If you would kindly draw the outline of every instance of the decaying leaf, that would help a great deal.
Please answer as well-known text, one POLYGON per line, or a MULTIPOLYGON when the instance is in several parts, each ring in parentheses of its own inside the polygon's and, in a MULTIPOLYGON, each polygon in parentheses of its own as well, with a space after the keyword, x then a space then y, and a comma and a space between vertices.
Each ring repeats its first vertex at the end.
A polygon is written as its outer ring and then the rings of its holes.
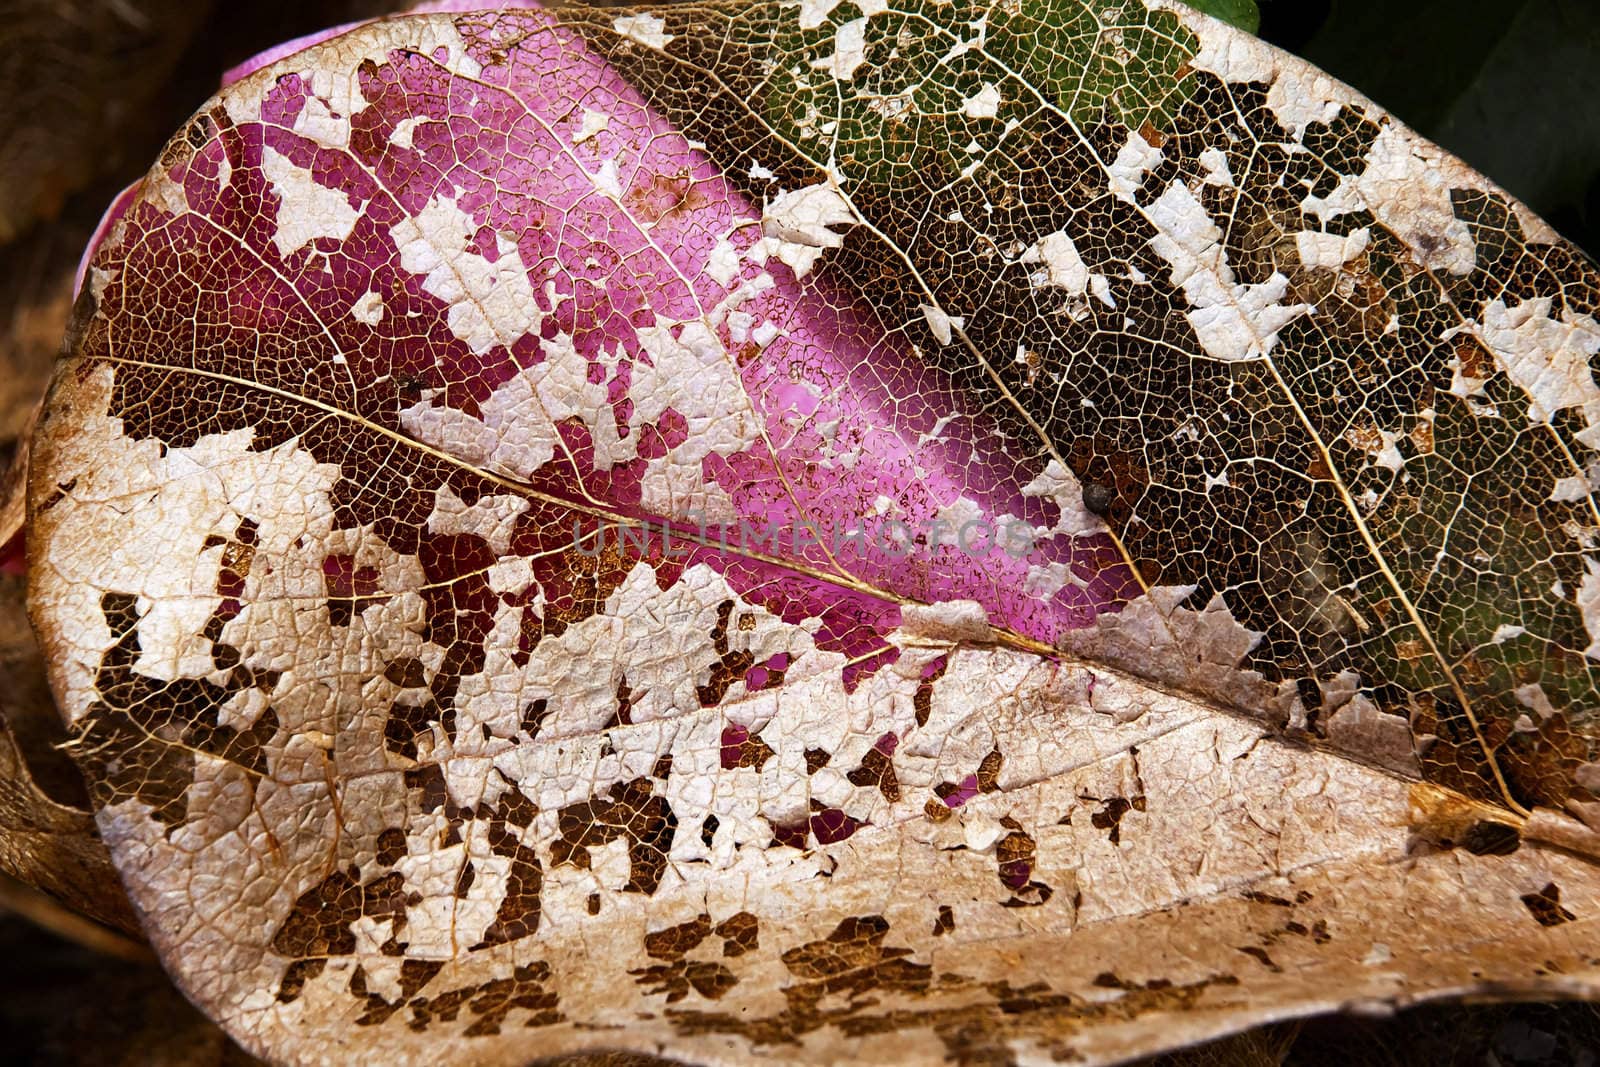
POLYGON ((695 1061, 1114 1061, 1309 1012, 1457 994, 1592 996, 1597 991, 1596 672, 1600 656, 1595 267, 1504 193, 1310 67, 1176 4, 806 2, 433 15, 371 23, 232 83, 177 136, 97 248, 34 447, 30 501, 31 608, 106 840, 156 948, 188 995, 253 1052, 288 1062, 519 1063, 537 1055, 616 1047, 695 1061))

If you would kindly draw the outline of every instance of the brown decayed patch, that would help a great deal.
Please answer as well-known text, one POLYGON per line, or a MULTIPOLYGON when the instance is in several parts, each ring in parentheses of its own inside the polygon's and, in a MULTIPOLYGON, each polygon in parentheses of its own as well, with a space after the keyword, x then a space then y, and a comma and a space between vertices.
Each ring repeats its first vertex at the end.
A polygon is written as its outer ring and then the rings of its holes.
POLYGON ((861 787, 875 787, 886 801, 893 803, 900 799, 901 791, 891 758, 899 741, 895 734, 884 734, 865 754, 860 765, 845 776, 852 784, 861 787))
POLYGON ((759 771, 774 754, 774 750, 762 738, 751 734, 747 727, 736 723, 729 723, 724 727, 721 737, 720 763, 724 770, 747 768, 759 771))
POLYGON ((999 820, 1008 832, 997 842, 995 851, 998 877, 1002 885, 1014 894, 1002 903, 1007 907, 1031 907, 1046 904, 1054 894, 1053 887, 1031 878, 1036 861, 1037 844, 1034 838, 1023 829, 1021 823, 1008 815, 999 820))
POLYGON ((647 225, 660 223, 677 213, 688 213, 707 201, 689 172, 685 169, 673 174, 656 174, 643 175, 633 184, 623 198, 624 206, 637 218, 647 225))
MULTIPOLYGON (((411 996, 416 990, 407 988, 416 978, 408 980, 403 968, 401 998, 392 1002, 369 990, 363 969, 356 967, 349 984, 349 994, 365 1002, 365 1012, 355 1021, 361 1026, 380 1024, 405 1007, 411 1009, 407 1027, 419 1033, 438 1023, 455 1023, 464 1007, 475 1017, 461 1032, 466 1037, 497 1035, 514 1011, 525 1010, 524 1027, 549 1026, 564 1019, 558 1010, 559 994, 546 986, 552 978, 551 967, 541 961, 517 967, 511 976, 451 990, 429 997, 411 996)), ((407 960, 404 968, 420 962, 427 976, 417 975, 423 985, 438 971, 438 964, 407 960)))
POLYGON ((537 806, 512 784, 490 817, 488 839, 493 854, 510 859, 503 899, 493 922, 486 928, 481 943, 472 947, 480 948, 517 940, 537 932, 541 918, 543 873, 536 850, 523 842, 522 835, 538 813, 537 806))
POLYGON ((196 751, 221 759, 249 777, 267 773, 267 750, 279 731, 278 714, 269 706, 245 729, 215 724, 218 711, 235 693, 254 687, 269 692, 278 683, 274 672, 259 673, 240 667, 238 650, 219 641, 223 619, 213 614, 202 635, 212 641, 213 662, 229 672, 223 685, 201 678, 154 679, 133 670, 141 650, 138 634, 137 597, 113 592, 102 595, 101 610, 114 641, 102 656, 94 687, 100 699, 79 722, 69 750, 85 775, 96 808, 134 798, 150 805, 152 816, 170 831, 182 824, 187 814, 187 792, 193 782, 196 751))
POLYGON ((941 656, 925 672, 918 685, 913 697, 914 718, 918 727, 926 726, 931 714, 934 685, 945 673, 948 667, 948 657, 941 656))
POLYGON ((550 846, 553 863, 587 869, 590 863, 589 848, 620 839, 627 839, 631 873, 625 891, 653 895, 665 871, 668 852, 676 831, 677 819, 665 797, 654 795, 654 782, 648 778, 639 778, 615 784, 605 793, 560 809, 558 820, 560 835, 550 846))
POLYGON ((1031 1040, 1062 1049, 1075 1032, 1105 1019, 1133 1020, 1152 1012, 1181 1011, 1193 1005, 1210 986, 1233 986, 1239 980, 1228 973, 1181 985, 1160 978, 1137 984, 1104 974, 1096 984, 1125 991, 1121 998, 1091 1001, 1069 994, 1055 992, 1042 981, 1019 987, 1005 981, 978 984, 952 973, 936 977, 931 967, 914 962, 910 949, 886 944, 891 926, 882 916, 870 915, 843 919, 829 935, 785 951, 780 957, 795 980, 783 988, 785 1009, 763 1017, 686 1008, 669 1009, 667 1016, 682 1035, 731 1034, 743 1037, 757 1047, 797 1044, 805 1035, 832 1025, 852 1037, 928 1028, 938 1035, 957 1062, 1010 1063, 1013 1040, 1031 1040), (917 998, 952 989, 963 989, 972 1001, 953 1008, 884 1008, 888 996, 917 998))
POLYGON ((714 649, 720 658, 711 668, 710 676, 707 683, 697 686, 697 694, 702 705, 708 707, 716 706, 734 683, 743 679, 755 661, 754 654, 747 650, 732 650, 728 639, 729 633, 728 627, 734 603, 733 599, 728 599, 719 604, 717 622, 711 633, 714 649))
POLYGON ((709 1000, 719 999, 739 982, 728 966, 714 960, 685 958, 715 933, 722 941, 722 957, 736 957, 758 948, 758 920, 750 912, 739 912, 713 927, 710 916, 704 913, 692 920, 646 934, 644 945, 647 955, 662 962, 627 972, 650 994, 665 994, 669 1004, 683 1000, 692 991, 709 1000))
POLYGON ((1114 845, 1120 842, 1121 820, 1128 811, 1145 811, 1146 798, 1141 795, 1131 798, 1121 797, 1099 798, 1083 795, 1080 799, 1101 804, 1100 808, 1091 815, 1091 823, 1095 828, 1107 831, 1109 841, 1114 845))
POLYGON ((726 957, 737 957, 759 949, 759 918, 748 910, 735 913, 715 927, 715 933, 723 939, 722 953, 726 957))
POLYGON ((1537 891, 1522 895, 1521 900, 1535 920, 1542 926, 1557 926, 1576 919, 1576 915, 1560 903, 1561 891, 1555 883, 1548 883, 1537 891))

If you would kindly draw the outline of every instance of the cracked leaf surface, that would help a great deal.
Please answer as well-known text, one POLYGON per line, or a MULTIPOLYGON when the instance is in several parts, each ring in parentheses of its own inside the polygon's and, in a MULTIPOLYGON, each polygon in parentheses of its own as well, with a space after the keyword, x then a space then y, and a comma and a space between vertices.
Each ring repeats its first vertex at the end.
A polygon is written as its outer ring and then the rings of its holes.
POLYGON ((178 135, 97 248, 35 448, 29 536, 33 612, 109 845, 153 940, 183 988, 250 1048, 283 1061, 514 1062, 553 1051, 623 1046, 692 1059, 1112 1059, 1361 999, 1404 1000, 1480 988, 1592 991, 1597 881, 1587 860, 1527 841, 1591 848, 1600 565, 1594 558, 1595 268, 1507 196, 1314 69, 1176 4, 805 2, 634 12, 530 11, 414 16, 359 27, 232 83, 178 135))

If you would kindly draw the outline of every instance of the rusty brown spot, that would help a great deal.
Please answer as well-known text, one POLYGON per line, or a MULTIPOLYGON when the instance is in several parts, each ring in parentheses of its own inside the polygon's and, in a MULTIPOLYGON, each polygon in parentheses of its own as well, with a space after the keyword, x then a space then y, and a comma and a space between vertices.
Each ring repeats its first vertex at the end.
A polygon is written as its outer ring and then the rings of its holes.
POLYGON ((1408 435, 1411 442, 1419 455, 1431 454, 1434 450, 1434 430, 1432 421, 1425 419, 1419 419, 1408 435))
POLYGON ((715 933, 723 939, 723 956, 728 957, 738 957, 759 948, 759 921, 757 916, 747 911, 742 911, 734 914, 715 927, 715 933))
POLYGON ((897 776, 892 763, 892 756, 898 739, 892 734, 886 734, 864 755, 861 764, 847 774, 847 780, 859 787, 876 787, 885 800, 892 803, 900 800, 901 792, 897 776))
POLYGON ((1397 655, 1407 662, 1416 662, 1428 658, 1429 652, 1424 642, 1418 639, 1408 639, 1396 643, 1395 647, 1397 655))
POLYGON ((647 224, 657 224, 676 212, 692 211, 705 203, 704 195, 686 167, 673 174, 653 174, 636 181, 624 196, 623 203, 630 213, 647 224))
POLYGON ((998 779, 1005 758, 998 748, 994 748, 980 762, 976 775, 977 787, 980 793, 991 793, 999 790, 998 779))
POLYGON ((1457 333, 1452 342, 1453 352, 1460 374, 1465 378, 1486 381, 1493 375, 1495 366, 1493 357, 1476 338, 1466 333, 1457 333))
POLYGON ((1575 914, 1560 904, 1560 888, 1551 881, 1535 893, 1523 894, 1520 898, 1534 918, 1542 926, 1557 926, 1576 919, 1575 914))
POLYGON ((1274 962, 1266 950, 1258 946, 1239 947, 1238 951, 1250 956, 1274 973, 1281 973, 1282 968, 1274 962))
POLYGON ((646 953, 653 958, 668 961, 680 959, 700 944, 711 932, 712 927, 709 914, 701 914, 695 919, 646 934, 644 942, 646 953))
POLYGON ((1463 847, 1477 854, 1508 854, 1520 847, 1520 830, 1505 821, 1503 810, 1493 804, 1481 802, 1452 789, 1426 782, 1412 784, 1409 793, 1408 817, 1411 832, 1417 839, 1444 849, 1463 847))

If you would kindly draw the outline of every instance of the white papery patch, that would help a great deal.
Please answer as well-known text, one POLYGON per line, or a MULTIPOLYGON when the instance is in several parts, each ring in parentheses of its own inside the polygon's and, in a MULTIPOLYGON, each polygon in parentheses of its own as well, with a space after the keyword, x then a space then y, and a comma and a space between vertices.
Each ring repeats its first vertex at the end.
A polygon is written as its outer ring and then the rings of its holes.
MULTIPOLYGON (((1476 189, 1506 196, 1502 190, 1452 157, 1445 155, 1382 112, 1376 104, 1312 65, 1202 15, 1174 0, 1148 0, 1147 7, 1171 11, 1199 38, 1200 47, 1188 63, 1195 68, 1213 73, 1225 82, 1268 84, 1266 105, 1296 144, 1303 141, 1308 125, 1332 122, 1344 107, 1352 107, 1370 119, 1387 123, 1379 139, 1389 136, 1406 147, 1397 152, 1392 142, 1382 145, 1379 172, 1372 175, 1370 188, 1342 188, 1327 200, 1308 196, 1305 209, 1328 217, 1367 206, 1387 225, 1422 207, 1433 218, 1428 227, 1449 238, 1445 248, 1427 252, 1433 241, 1418 244, 1413 238, 1427 231, 1415 229, 1405 238, 1415 251, 1427 251, 1425 265, 1457 272, 1474 250, 1470 242, 1461 243, 1462 231, 1449 226, 1448 188, 1476 189), (1405 193, 1406 182, 1416 182, 1410 200, 1392 201, 1385 193, 1405 193), (1367 200, 1364 205, 1348 206, 1357 194, 1367 200), (1447 191, 1442 203, 1437 195, 1440 189, 1447 191)), ((1528 241, 1547 245, 1560 239, 1550 226, 1520 203, 1510 203, 1528 241)))
POLYGON ((767 256, 775 256, 791 268, 797 278, 808 273, 824 250, 842 247, 843 235, 834 231, 833 227, 853 225, 857 220, 853 209, 835 185, 825 182, 780 194, 768 202, 762 216, 763 239, 754 244, 749 254, 756 262, 765 263, 767 256))
POLYGON ((1032 274, 1031 281, 1035 286, 1060 288, 1081 294, 1092 288, 1095 297, 1108 306, 1116 307, 1105 275, 1090 272, 1081 257, 1070 235, 1062 230, 1047 235, 1025 250, 1018 262, 1028 265, 1036 265, 1042 268, 1032 274))
POLYGON ((279 201, 276 226, 273 232, 273 242, 281 256, 288 257, 318 238, 348 239, 360 215, 359 211, 350 206, 346 192, 324 186, 315 181, 311 171, 301 168, 269 146, 263 146, 262 172, 279 201))
POLYGON ((1186 315, 1206 353, 1214 358, 1232 361, 1259 358, 1271 353, 1278 330, 1311 309, 1309 304, 1280 304, 1288 289, 1288 279, 1278 271, 1263 283, 1237 284, 1227 260, 1221 231, 1190 190, 1175 180, 1147 211, 1158 232, 1149 244, 1171 267, 1171 282, 1181 287, 1192 308, 1186 315))
MULTIPOLYGON (((577 352, 569 335, 560 334, 541 343, 543 359, 502 384, 480 404, 477 417, 434 401, 435 391, 428 391, 419 402, 401 411, 401 424, 407 432, 454 457, 495 472, 525 479, 552 459, 561 441, 555 424, 566 418, 579 418, 590 430, 595 447, 595 464, 603 469, 636 456, 636 439, 620 440, 605 384, 588 381, 589 361, 577 352)), ((616 357, 611 356, 606 379, 615 371, 616 357)))
POLYGON ((388 141, 395 146, 408 149, 413 147, 413 139, 416 127, 424 122, 432 121, 424 117, 410 116, 397 121, 388 141))
POLYGON ((592 180, 596 189, 613 200, 620 202, 623 195, 623 190, 615 158, 603 160, 599 169, 591 175, 592 180))
POLYGON ((1107 168, 1110 189, 1120 199, 1132 203, 1147 174, 1159 166, 1164 158, 1161 149, 1148 143, 1138 131, 1131 131, 1115 159, 1107 168))
POLYGON ((495 234, 497 257, 492 263, 479 254, 470 242, 480 226, 450 196, 436 195, 420 212, 397 223, 389 232, 400 252, 402 268, 414 274, 424 275, 423 289, 448 304, 447 323, 453 333, 467 343, 474 355, 496 346, 509 346, 525 334, 537 332, 543 316, 515 241, 503 234, 495 234))
POLYGON ((867 19, 863 17, 849 21, 839 26, 834 37, 834 53, 813 61, 811 67, 827 72, 839 81, 850 82, 866 59, 866 35, 867 19))
POLYGON ((1267 106, 1295 142, 1302 142, 1309 124, 1332 122, 1346 101, 1371 113, 1377 109, 1326 74, 1295 57, 1213 20, 1197 16, 1193 9, 1167 0, 1151 0, 1148 6, 1175 12, 1198 38, 1200 47, 1188 63, 1195 68, 1214 74, 1226 83, 1267 84, 1267 106))
POLYGON ((304 101, 293 127, 296 132, 326 147, 342 150, 347 149, 351 130, 351 113, 366 104, 351 76, 334 74, 326 69, 318 69, 310 72, 311 96, 304 101))
POLYGON ((585 108, 582 112, 579 128, 573 134, 571 143, 575 146, 580 145, 608 129, 611 117, 609 113, 592 110, 585 108))
POLYGON ((1418 262, 1429 269, 1456 274, 1469 273, 1476 264, 1476 248, 1466 223, 1456 217, 1450 196, 1452 188, 1478 188, 1486 184, 1457 163, 1450 165, 1439 151, 1396 123, 1387 122, 1373 142, 1360 177, 1344 177, 1328 197, 1307 196, 1301 206, 1322 221, 1365 208, 1406 243, 1418 262))
POLYGON ((1358 97, 1351 99, 1352 94, 1331 77, 1290 57, 1282 56, 1276 66, 1276 70, 1267 94, 1267 106, 1296 142, 1303 141, 1307 127, 1313 124, 1331 124, 1336 118, 1347 100, 1369 115, 1377 110, 1358 97))
POLYGON ((1330 234, 1317 231, 1301 231, 1295 235, 1298 256, 1303 266, 1316 269, 1337 269, 1364 252, 1370 241, 1370 229, 1360 228, 1347 235, 1330 234))
POLYGON ((613 28, 616 33, 645 46, 657 50, 663 49, 674 39, 673 35, 664 33, 665 21, 660 17, 646 13, 617 17, 613 22, 613 28))
MULTIPOLYGON (((202 547, 208 537, 232 538, 245 516, 259 522, 257 553, 285 552, 300 536, 325 537, 332 524, 332 507, 325 501, 339 475, 338 466, 319 464, 292 440, 264 452, 251 449, 251 430, 203 436, 192 446, 163 449, 155 439, 135 441, 123 436, 121 420, 102 416, 81 418, 72 436, 51 443, 48 459, 73 487, 34 519, 41 544, 51 546, 48 555, 34 564, 49 569, 58 584, 50 600, 37 602, 39 626, 70 635, 70 651, 50 658, 52 681, 64 713, 74 721, 94 702, 93 683, 102 655, 113 643, 99 604, 103 591, 121 592, 137 597, 140 654, 133 669, 156 680, 208 676, 214 669, 211 642, 198 636, 222 600, 216 589, 224 546, 202 547), (78 553, 72 548, 92 544, 115 546, 106 552, 78 553)), ((114 372, 103 365, 86 378, 75 401, 86 411, 107 411, 114 372)), ((306 592, 322 592, 321 573, 305 577, 306 592)))
MULTIPOLYGON (((800 29, 805 30, 820 28, 841 4, 843 0, 800 0, 798 23, 800 29)), ((854 5, 863 17, 868 17, 885 12, 889 7, 889 0, 855 0, 854 5)))
MULTIPOLYGON (((1060 536, 1082 536, 1103 532, 1106 528, 1102 520, 1087 509, 1084 503, 1081 485, 1071 471, 1052 457, 1043 471, 1023 488, 1024 496, 1049 498, 1059 509, 1058 519, 1051 527, 1039 527, 1023 521, 1008 512, 990 522, 996 533, 996 542, 1006 551, 1016 553, 1026 552, 1041 541, 1060 536)), ((1056 561, 1043 565, 1031 563, 1024 578, 1024 593, 1032 598, 1050 599, 1066 586, 1082 583, 1066 562, 1056 561)), ((984 516, 981 506, 962 497, 939 513, 959 533, 961 523, 984 516)))
POLYGON ((408 888, 422 896, 421 900, 406 906, 408 946, 406 955, 413 958, 447 960, 458 956, 461 944, 476 944, 493 921, 506 890, 510 859, 493 854, 487 840, 487 824, 475 819, 462 826, 463 841, 454 845, 406 855, 394 867, 405 877, 408 888), (464 896, 456 896, 456 879, 470 856, 475 877, 464 896))
MULTIPOLYGON (((648 565, 639 564, 596 615, 539 644, 523 669, 511 664, 516 628, 496 628, 483 674, 463 680, 458 701, 458 739, 478 738, 480 722, 502 735, 515 735, 518 709, 531 699, 548 698, 551 708, 536 744, 500 744, 492 762, 548 813, 536 827, 553 836, 557 811, 618 783, 646 774, 663 754, 674 757, 667 792, 681 821, 691 823, 713 813, 726 828, 710 847, 684 832, 673 841, 673 859, 712 858, 713 869, 753 865, 784 878, 789 859, 764 855, 773 824, 805 819, 812 797, 865 818, 885 803, 874 790, 860 790, 838 773, 812 775, 803 750, 821 745, 844 769, 855 765, 880 735, 914 728, 913 697, 924 661, 950 648, 947 641, 924 637, 937 651, 906 653, 907 670, 877 672, 850 694, 843 687, 844 655, 817 649, 810 633, 815 621, 789 624, 740 596, 712 569, 696 565, 665 591, 648 565), (781 689, 749 692, 735 680, 716 707, 701 708, 698 690, 720 657, 710 636, 731 601, 727 639, 732 649, 751 652, 757 664, 781 652, 790 658, 781 689), (774 750, 760 769, 724 769, 719 758, 723 729, 736 723, 774 750), (625 680, 630 690, 632 725, 614 725, 617 686, 625 680), (756 847, 735 848, 736 839, 756 847)), ((935 766, 951 754, 934 748, 922 771, 907 768, 913 779, 932 786, 935 766)), ((925 611, 951 610, 964 620, 971 614, 967 605, 925 611)))
POLYGON ((822 26, 834 9, 838 7, 842 0, 800 0, 799 7, 799 28, 803 30, 809 30, 818 28, 822 26))
POLYGON ((1401 432, 1384 430, 1368 420, 1349 428, 1342 437, 1353 448, 1366 454, 1369 462, 1396 473, 1403 467, 1404 459, 1398 447, 1399 442, 1405 435, 1401 432))
POLYGON ((356 320, 370 326, 375 325, 382 321, 385 310, 382 295, 375 291, 366 292, 352 305, 351 314, 356 320))
POLYGON ((725 236, 711 249, 706 267, 706 274, 724 289, 728 288, 741 273, 741 258, 739 252, 725 236))
POLYGON ((1361 202, 1380 222, 1400 235, 1423 265, 1455 274, 1469 273, 1476 264, 1475 246, 1466 222, 1456 217, 1450 197, 1451 182, 1432 164, 1438 153, 1392 123, 1384 127, 1369 149, 1365 169, 1355 184, 1361 202))
MULTIPOLYGON (((461 687, 470 697, 457 706, 471 722, 488 722, 500 733, 515 735, 519 708, 532 699, 551 697, 551 712, 540 729, 541 738, 579 738, 598 734, 616 714, 618 683, 625 678, 632 694, 630 715, 635 725, 676 718, 701 708, 696 686, 705 682, 720 656, 711 637, 724 602, 733 601, 727 637, 731 649, 751 652, 758 664, 781 652, 790 656, 795 678, 840 670, 845 659, 837 653, 820 652, 807 629, 787 623, 741 598, 715 571, 697 565, 665 591, 660 588, 648 564, 636 564, 599 613, 538 644, 524 668, 512 666, 516 635, 503 647, 491 641, 491 658, 479 682, 464 680, 461 687)), ((543 805, 582 799, 587 793, 557 794, 532 793, 543 805)), ((724 694, 724 703, 737 704, 746 698, 743 681, 735 681, 724 694)), ((541 790, 539 778, 521 768, 514 779, 541 790)), ((734 720, 761 730, 766 722, 739 714, 734 720)), ((520 763, 523 754, 501 759, 502 771, 520 763)), ((587 791, 592 783, 574 782, 587 791)))
POLYGON ((1571 502, 1581 500, 1590 494, 1600 490, 1600 462, 1590 463, 1585 473, 1557 479, 1549 499, 1561 502, 1571 502))
POLYGON ((1509 308, 1500 298, 1484 307, 1481 328, 1474 331, 1512 381, 1530 398, 1529 415, 1531 421, 1547 423, 1560 411, 1575 407, 1582 408, 1588 428, 1577 435, 1578 440, 1591 448, 1600 448, 1600 391, 1590 367, 1590 358, 1600 350, 1600 327, 1590 315, 1576 315, 1564 308, 1559 319, 1552 317, 1553 301, 1548 297, 1536 297, 1509 308))
POLYGON ((688 519, 698 510, 707 522, 726 522, 737 518, 737 513, 724 491, 703 479, 700 462, 713 453, 727 456, 742 452, 761 440, 760 420, 753 410, 731 359, 717 336, 701 320, 678 324, 659 319, 656 325, 639 331, 640 345, 650 357, 650 365, 635 364, 629 395, 634 399, 633 425, 657 421, 669 407, 683 416, 687 424, 687 439, 649 463, 642 482, 642 506, 652 513, 676 519, 688 519))
POLYGON ((508 553, 510 539, 520 515, 527 511, 529 501, 525 497, 506 494, 485 495, 469 506, 446 484, 436 490, 434 508, 427 521, 427 529, 433 535, 472 535, 482 538, 499 557, 508 553))
POLYGON ((1235 187, 1235 181, 1228 164, 1226 152, 1213 146, 1201 152, 1198 158, 1205 171, 1204 180, 1209 184, 1230 188, 1235 187))
POLYGON ((949 345, 954 337, 953 331, 965 328, 965 316, 951 316, 941 308, 934 305, 922 304, 919 307, 930 330, 940 345, 949 345))
POLYGON ((979 119, 992 119, 997 117, 1000 104, 1004 101, 998 88, 992 83, 985 83, 978 93, 965 99, 962 111, 970 118, 979 119))
POLYGON ((1088 510, 1084 503, 1081 484, 1073 473, 1053 457, 1047 464, 1044 471, 1023 488, 1024 496, 1043 497, 1053 500, 1061 513, 1054 527, 1033 531, 1036 538, 1063 534, 1077 536, 1101 532, 1106 528, 1101 518, 1088 510))
POLYGON ((1600 565, 1593 558, 1585 557, 1585 572, 1576 596, 1576 603, 1582 615, 1587 631, 1591 638, 1591 643, 1585 651, 1586 656, 1592 659, 1600 659, 1600 565))

